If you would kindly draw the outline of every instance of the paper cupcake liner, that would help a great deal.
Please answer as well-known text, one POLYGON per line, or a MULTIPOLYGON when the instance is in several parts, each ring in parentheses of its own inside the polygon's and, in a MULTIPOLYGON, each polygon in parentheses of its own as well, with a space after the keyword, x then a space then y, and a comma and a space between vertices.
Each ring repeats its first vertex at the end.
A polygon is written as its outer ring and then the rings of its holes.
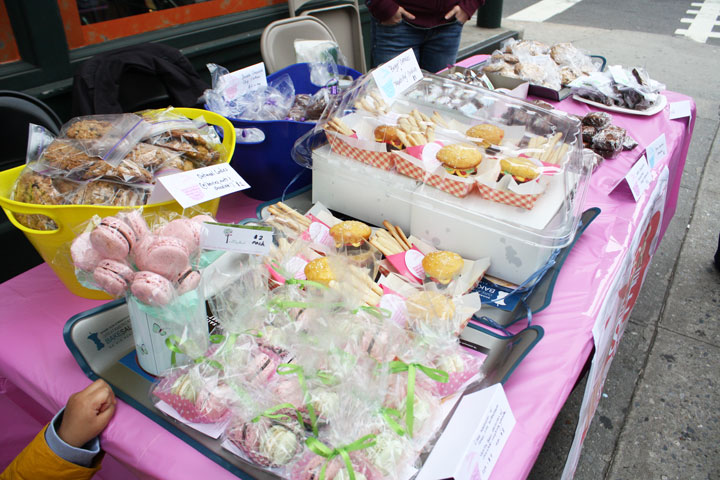
POLYGON ((450 373, 449 378, 447 383, 434 382, 433 392, 440 397, 444 397, 452 394, 460 390, 461 387, 469 380, 478 373, 481 361, 477 358, 468 356, 464 360, 464 370, 460 372, 450 373))
MULTIPOLYGON (((383 478, 381 474, 374 469, 369 461, 360 452, 351 452, 350 456, 356 473, 359 472, 363 474, 369 480, 380 480, 383 478)), ((314 452, 306 451, 302 458, 295 463, 291 469, 290 476, 293 480, 309 480, 307 477, 303 476, 303 471, 308 464, 317 456, 314 452)), ((339 456, 336 461, 342 461, 339 456)), ((345 468, 344 461, 343 464, 343 468, 345 468)))
POLYGON ((380 169, 388 171, 393 169, 397 156, 391 152, 379 152, 361 149, 352 146, 343 140, 332 134, 328 133, 327 137, 332 148, 333 152, 373 166, 380 169))
POLYGON ((230 412, 228 408, 224 405, 218 405, 208 408, 208 403, 212 401, 211 398, 199 404, 199 400, 194 402, 175 394, 171 393, 171 388, 175 381, 180 375, 165 377, 158 385, 153 392, 155 396, 169 405, 179 413, 186 420, 193 423, 218 423, 224 421, 229 416, 230 412))

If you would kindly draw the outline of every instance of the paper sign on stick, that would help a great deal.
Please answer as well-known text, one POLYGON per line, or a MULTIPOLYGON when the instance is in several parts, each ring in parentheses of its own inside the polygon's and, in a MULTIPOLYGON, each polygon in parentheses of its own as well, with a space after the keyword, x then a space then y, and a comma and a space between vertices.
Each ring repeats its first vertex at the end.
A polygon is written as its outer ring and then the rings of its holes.
POLYGON ((383 96, 390 100, 394 98, 423 77, 412 48, 411 48, 380 66, 373 73, 373 77, 383 96))
POLYGON ((244 253, 260 255, 264 255, 268 254, 273 243, 273 231, 271 227, 243 225, 216 223, 212 222, 204 222, 205 228, 204 235, 201 241, 201 247, 207 249, 233 251, 244 253))
MULTIPOLYGON (((230 165, 223 163, 176 174, 159 177, 158 181, 184 209, 225 195, 249 188, 250 186, 230 165)), ((152 200, 161 194, 153 192, 152 200)), ((157 190, 159 185, 155 185, 157 190)))

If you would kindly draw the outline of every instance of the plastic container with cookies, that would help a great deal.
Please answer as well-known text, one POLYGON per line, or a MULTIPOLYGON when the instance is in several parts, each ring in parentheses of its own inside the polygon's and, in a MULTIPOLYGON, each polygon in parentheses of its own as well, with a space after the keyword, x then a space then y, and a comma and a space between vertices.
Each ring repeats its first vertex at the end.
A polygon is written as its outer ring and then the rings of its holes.
POLYGON ((295 157, 301 164, 313 168, 313 201, 366 222, 378 224, 387 219, 418 237, 430 241, 435 248, 453 251, 468 259, 491 258, 490 274, 517 284, 521 283, 546 263, 554 250, 570 243, 577 225, 591 169, 590 163, 582 154, 581 122, 577 119, 538 105, 426 72, 422 78, 392 99, 386 99, 381 111, 376 103, 356 101, 377 89, 372 75, 368 75, 343 94, 338 104, 327 112, 327 119, 318 125, 329 125, 329 119, 340 119, 350 127, 354 136, 345 136, 350 146, 362 145, 362 139, 375 139, 374 130, 381 125, 394 126, 408 141, 401 150, 383 143, 387 153, 394 156, 394 168, 381 170, 370 163, 354 168, 332 138, 295 157), (438 101, 437 96, 452 92, 452 102, 438 101))

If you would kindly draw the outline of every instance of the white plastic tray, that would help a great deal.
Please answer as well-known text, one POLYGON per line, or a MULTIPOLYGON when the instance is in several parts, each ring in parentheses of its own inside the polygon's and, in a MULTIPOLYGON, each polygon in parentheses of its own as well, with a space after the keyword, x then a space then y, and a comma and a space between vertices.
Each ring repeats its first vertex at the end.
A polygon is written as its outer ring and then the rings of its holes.
POLYGON ((645 110, 636 110, 615 106, 610 106, 584 98, 574 94, 572 98, 577 101, 583 103, 605 110, 621 113, 632 115, 647 116, 651 116, 656 114, 663 110, 667 104, 667 99, 664 95, 660 95, 655 105, 645 110))

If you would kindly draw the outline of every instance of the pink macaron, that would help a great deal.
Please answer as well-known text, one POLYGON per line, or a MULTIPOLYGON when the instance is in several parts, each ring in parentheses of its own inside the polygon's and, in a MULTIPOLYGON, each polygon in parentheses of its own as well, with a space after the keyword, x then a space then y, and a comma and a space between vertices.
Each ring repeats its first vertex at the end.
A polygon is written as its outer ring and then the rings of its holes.
POLYGON ((90 232, 86 232, 76 237, 72 243, 70 249, 74 266, 80 270, 90 272, 94 270, 103 257, 92 245, 90 238, 90 232))
POLYGON ((104 259, 99 262, 93 272, 93 277, 97 285, 104 291, 115 297, 122 295, 127 289, 129 285, 132 281, 135 273, 129 265, 124 261, 109 259, 104 259))
POLYGON ((185 272, 189 267, 189 253, 186 244, 181 240, 174 237, 170 237, 161 235, 148 235, 143 240, 136 248, 135 253, 135 261, 139 269, 154 272, 172 280, 177 279, 181 273, 185 272))
POLYGON ((149 271, 140 271, 135 274, 131 286, 131 292, 141 302, 153 306, 160 306, 167 305, 172 299, 174 295, 174 289, 172 283, 166 278, 156 273, 149 271))
POLYGON ((179 296, 190 291, 194 290, 200 284, 201 276, 199 272, 190 268, 181 273, 176 280, 177 292, 179 296))
POLYGON ((178 218, 170 222, 159 230, 159 235, 174 237, 183 241, 186 245, 188 250, 191 254, 199 248, 203 228, 201 223, 193 221, 187 218, 178 218))
POLYGON ((145 219, 139 210, 132 210, 127 212, 123 212, 119 215, 125 223, 129 225, 135 234, 137 241, 142 240, 146 235, 150 234, 150 229, 145 219))
POLYGON ((90 233, 90 239, 94 248, 105 258, 120 260, 125 259, 136 242, 136 236, 128 224, 115 217, 106 217, 101 220, 99 225, 90 233))

